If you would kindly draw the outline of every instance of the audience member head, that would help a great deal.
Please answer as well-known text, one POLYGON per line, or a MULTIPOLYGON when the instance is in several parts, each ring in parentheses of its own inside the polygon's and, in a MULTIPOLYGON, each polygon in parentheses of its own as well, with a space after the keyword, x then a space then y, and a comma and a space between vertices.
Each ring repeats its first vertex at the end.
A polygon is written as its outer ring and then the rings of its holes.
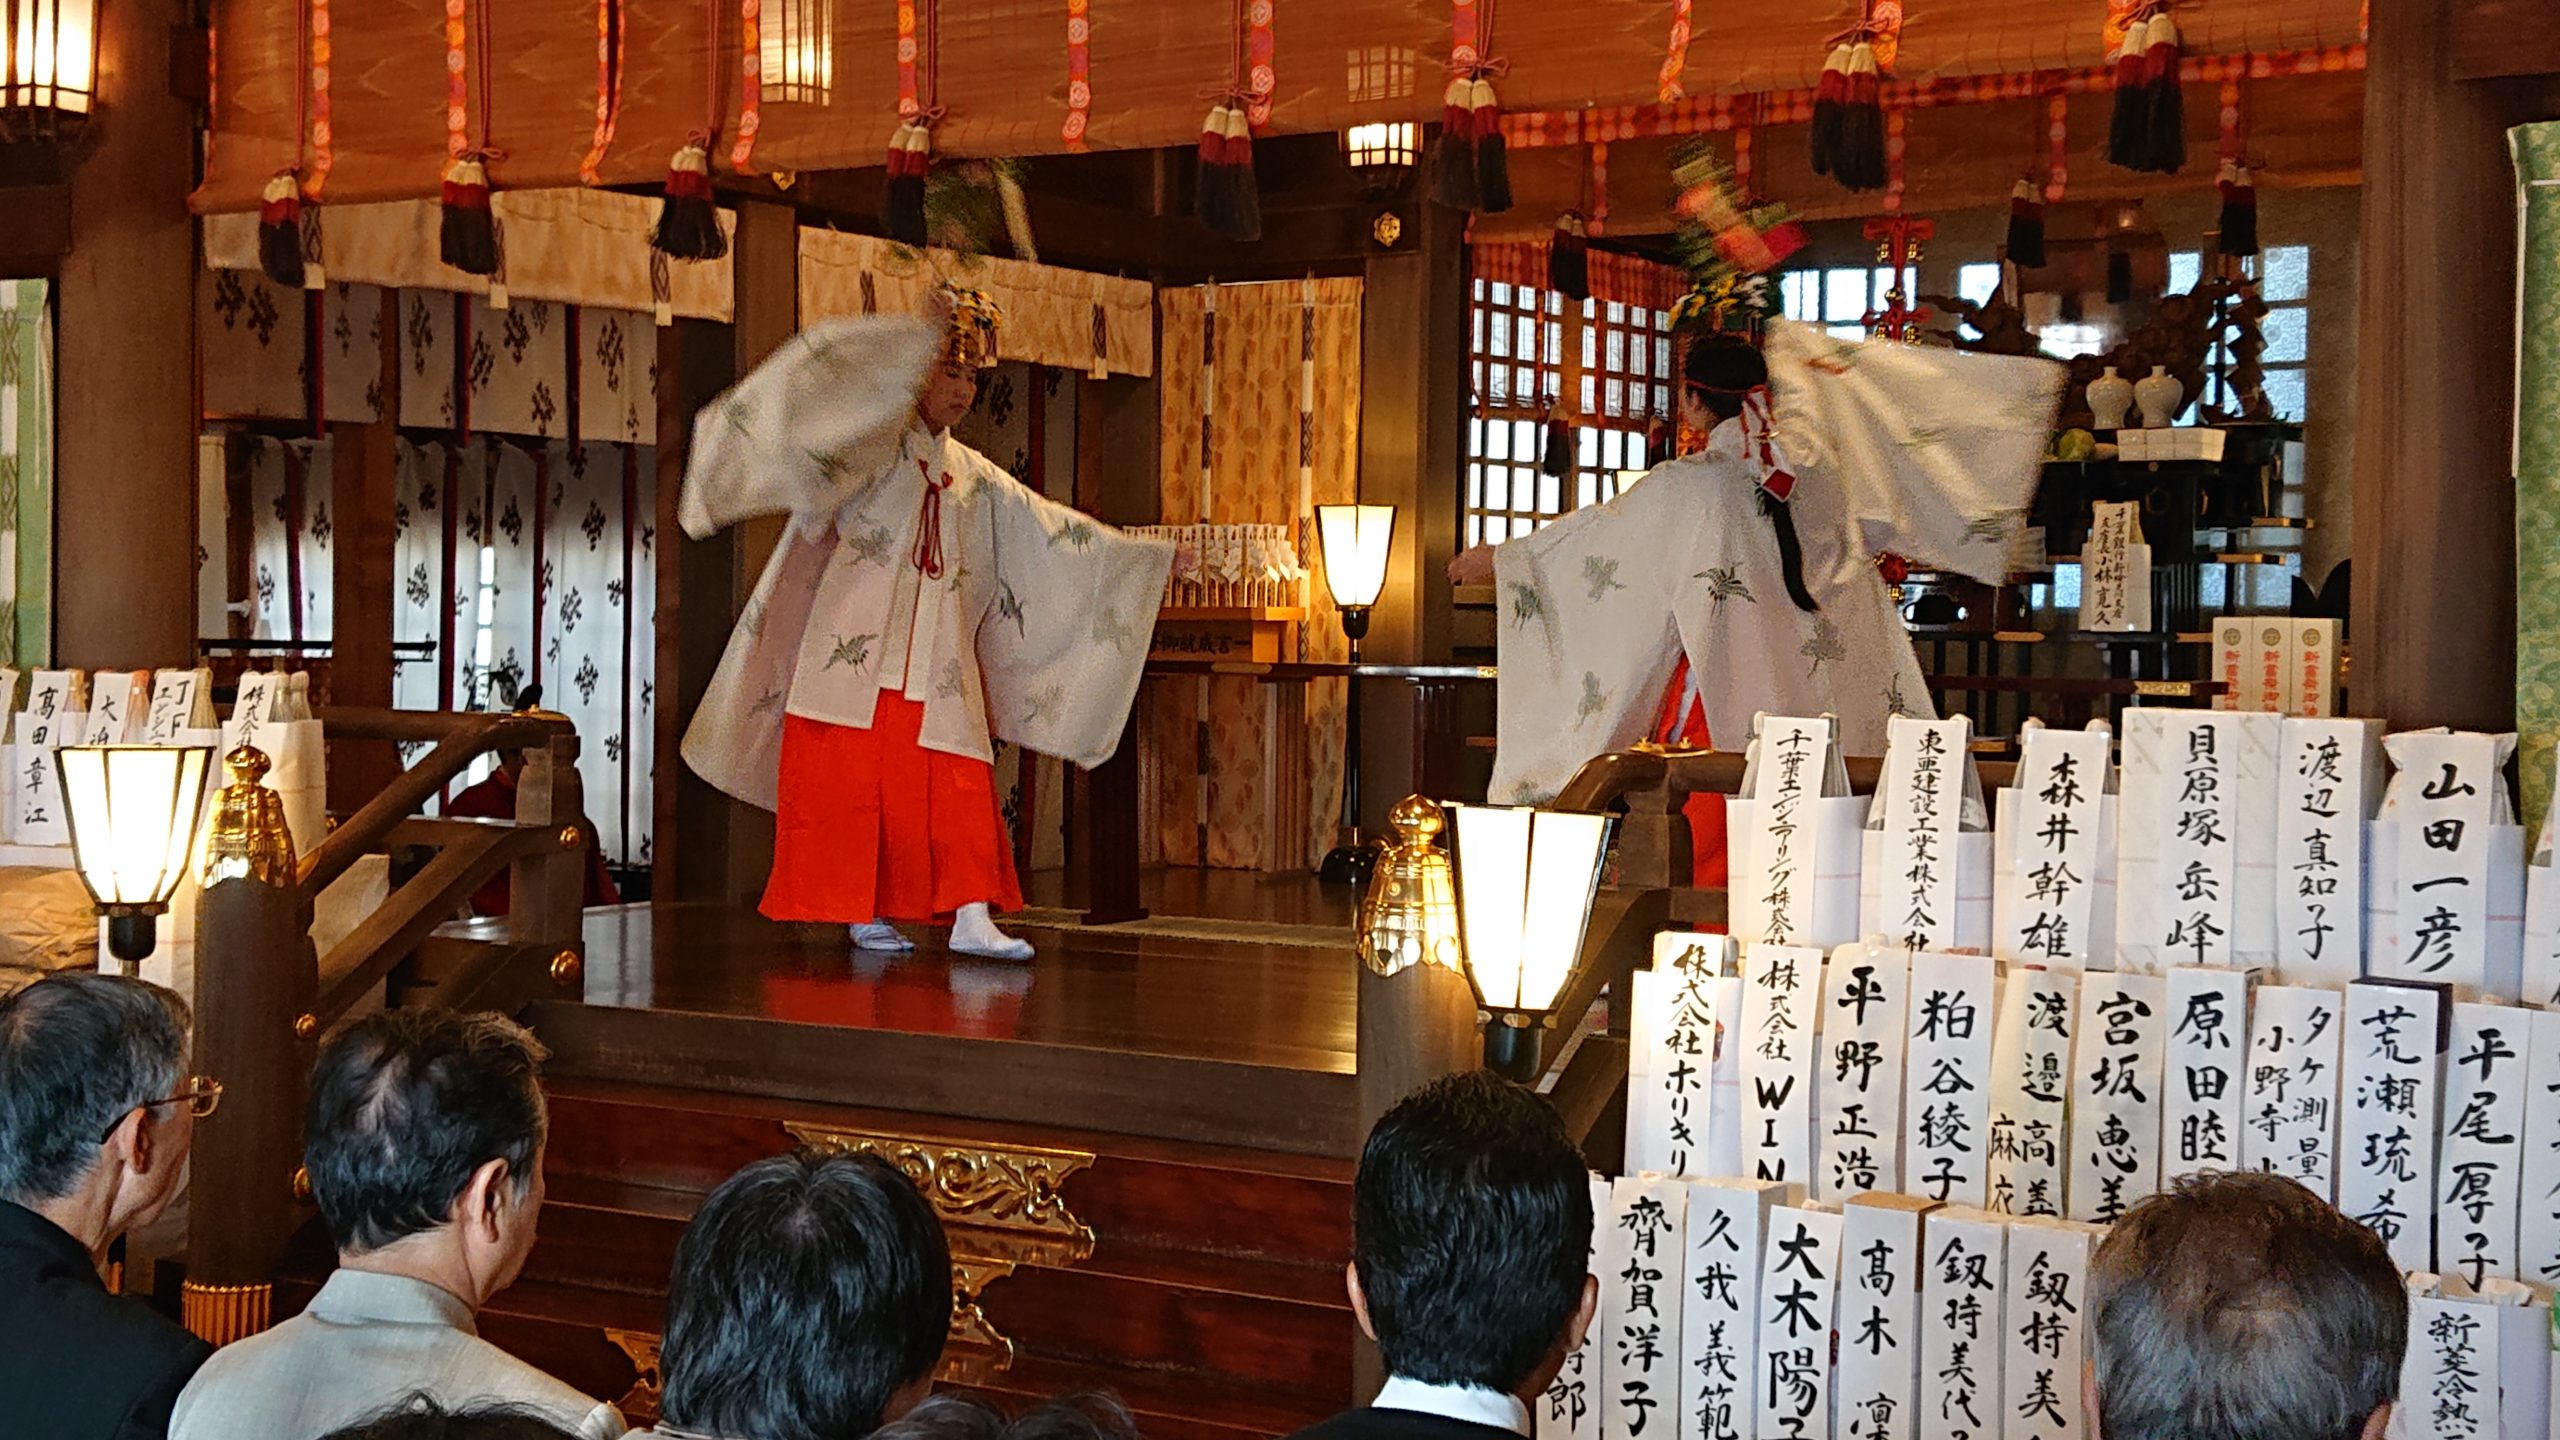
POLYGON ((156 1218, 178 1194, 192 1137, 194 1110, 210 1104, 218 1089, 185 1076, 189 1019, 186 1004, 168 989, 136 979, 80 972, 42 978, 0 1001, 0 1197, 44 1214, 95 1251, 116 1235, 156 1218))
POLYGON ((429 1279, 476 1307, 515 1279, 533 1242, 542 1193, 540 1162, 548 1123, 537 1071, 547 1052, 525 1029, 500 1015, 399 1008, 360 1021, 325 1042, 315 1065, 306 1119, 306 1163, 315 1200, 339 1247, 342 1264, 429 1279))
POLYGON ((2087 1294, 2093 1344, 2084 1400, 2092 1422, 2092 1440, 2379 1440, 2396 1395, 2407 1330, 2407 1291, 2380 1238, 2291 1180, 2268 1174, 2195 1175, 2136 1205, 2115 1224, 2092 1257, 2087 1294))
POLYGON ((512 1406, 473 1406, 449 1411, 425 1394, 414 1394, 382 1412, 324 1436, 321 1440, 575 1440, 570 1434, 535 1412, 512 1406))
POLYGON ((1140 1440, 1135 1420, 1116 1397, 1097 1391, 1055 1398, 1009 1421, 999 1409, 977 1397, 953 1394, 932 1394, 901 1418, 875 1431, 869 1440, 1140 1440))
POLYGON ((1534 1094, 1486 1071, 1439 1079, 1398 1103, 1372 1128, 1359 1164, 1354 1193, 1354 1258, 1349 1279, 1354 1308, 1392 1375, 1423 1383, 1479 1387, 1527 1398, 1545 1389, 1590 1325, 1597 1288, 1587 1265, 1593 1219, 1586 1164, 1551 1107, 1534 1094))
POLYGON ((665 1421, 689 1431, 773 1440, 857 1440, 912 1411, 926 1394, 945 1344, 953 1306, 949 1250, 940 1223, 916 1187, 898 1170, 876 1157, 801 1152, 750 1163, 709 1195, 680 1240, 669 1286, 661 1362, 665 1421))
POLYGON ((1767 365, 1761 351, 1747 340, 1719 333, 1693 335, 1683 361, 1683 418, 1702 430, 1740 415, 1747 393, 1768 383, 1767 365), (1693 408, 1704 412, 1703 416, 1691 412, 1693 408))

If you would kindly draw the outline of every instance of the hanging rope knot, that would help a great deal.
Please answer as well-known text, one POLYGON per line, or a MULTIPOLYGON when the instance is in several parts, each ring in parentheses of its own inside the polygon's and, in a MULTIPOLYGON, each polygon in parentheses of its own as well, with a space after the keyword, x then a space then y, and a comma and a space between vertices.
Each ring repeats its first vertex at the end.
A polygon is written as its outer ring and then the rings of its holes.
POLYGON ((946 471, 937 480, 926 461, 919 457, 916 465, 926 485, 920 506, 916 546, 910 558, 917 570, 929 579, 941 579, 946 572, 942 536, 942 510, 944 493, 955 483, 952 475, 946 471))
POLYGON ((1471 81, 1501 78, 1507 75, 1511 63, 1507 57, 1482 57, 1464 61, 1454 58, 1444 64, 1449 73, 1458 78, 1471 81))
POLYGON ((1761 472, 1760 487, 1774 499, 1783 502, 1789 500, 1796 480, 1776 445, 1769 388, 1765 386, 1754 386, 1744 394, 1741 419, 1745 454, 1761 472))

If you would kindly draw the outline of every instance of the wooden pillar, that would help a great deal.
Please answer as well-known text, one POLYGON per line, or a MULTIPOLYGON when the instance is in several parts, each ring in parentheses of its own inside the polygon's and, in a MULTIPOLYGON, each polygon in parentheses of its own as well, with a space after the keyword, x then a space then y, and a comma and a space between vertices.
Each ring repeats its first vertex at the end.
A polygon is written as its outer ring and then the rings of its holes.
MULTIPOLYGON (((1161 519, 1159 389, 1154 380, 1115 379, 1081 382, 1077 412, 1077 471, 1075 503, 1100 519, 1120 526, 1152 525, 1161 519)), ((1145 817, 1140 789, 1139 710, 1147 693, 1143 683, 1116 753, 1104 765, 1070 779, 1073 841, 1069 857, 1070 880, 1081 872, 1086 923, 1116 923, 1145 917, 1139 860, 1145 817)))
POLYGON ((188 18, 176 0, 130 0, 98 7, 100 117, 71 175, 71 244, 58 272, 55 664, 85 668, 191 665, 195 651, 195 439, 199 421, 194 340, 196 252, 186 197, 194 181, 194 117, 188 103, 170 94, 172 28, 188 18))
MULTIPOLYGON (((393 702, 393 653, 397 534, 394 522, 398 499, 399 294, 387 288, 379 294, 381 415, 372 424, 333 424, 331 507, 333 514, 330 704, 390 709, 393 702)), ((328 771, 328 805, 333 812, 349 815, 386 787, 401 768, 397 747, 387 742, 345 742, 334 747, 328 771)))
MULTIPOLYGON (((1417 205, 1405 228, 1406 245, 1372 255, 1364 273, 1360 501, 1395 505, 1399 515, 1385 584, 1363 647, 1364 658, 1377 663, 1445 662, 1451 652, 1452 598, 1444 567, 1456 550, 1465 376, 1464 217, 1437 205, 1417 205)), ((1363 718, 1364 830, 1383 832, 1385 810, 1411 790, 1417 772, 1410 696, 1400 686, 1375 695, 1363 718)))
POLYGON ((2449 68, 2454 9, 2438 0, 2373 0, 2365 104, 2355 434, 2351 709, 2405 727, 2439 724, 2500 731, 2514 724, 2515 514, 2509 443, 2513 409, 2515 262, 2513 179, 2502 134, 2522 116, 2514 83, 2457 81, 2449 68))

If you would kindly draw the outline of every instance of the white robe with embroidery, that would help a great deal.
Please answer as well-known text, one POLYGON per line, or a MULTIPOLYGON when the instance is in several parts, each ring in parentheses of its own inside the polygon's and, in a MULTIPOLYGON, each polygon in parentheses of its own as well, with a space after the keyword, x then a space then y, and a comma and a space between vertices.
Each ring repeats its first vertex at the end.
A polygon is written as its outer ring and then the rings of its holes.
POLYGON ((679 517, 697 539, 751 516, 789 515, 792 522, 761 577, 683 742, 684 760, 715 788, 769 810, 775 807, 784 714, 863 729, 872 724, 886 666, 905 660, 903 693, 924 706, 921 746, 991 762, 991 736, 1092 768, 1116 751, 1140 678, 1174 549, 1170 542, 1128 536, 1037 494, 955 439, 923 433, 912 410, 942 337, 930 324, 901 317, 862 317, 812 326, 708 408, 697 423, 679 517), (947 473, 951 481, 940 507, 942 575, 918 578, 911 632, 891 636, 897 584, 913 568, 926 487, 947 473))
POLYGON ((2056 363, 1883 342, 1843 342, 1807 325, 1774 323, 1766 349, 1778 443, 1797 480, 1790 504, 1814 612, 1799 610, 1785 590, 1774 528, 1757 503, 1761 471, 1746 453, 1738 420, 1717 427, 1705 452, 1661 464, 1608 504, 1585 508, 1495 550, 1499 671, 1498 746, 1491 798, 1530 804, 1552 797, 1588 759, 1643 739, 1684 650, 1718 748, 1741 750, 1754 712, 1837 716, 1845 754, 1882 755, 1890 716, 1934 714, 1912 647, 1874 558, 1888 550, 1921 567, 2001 581, 2037 482, 2064 371, 2056 363))

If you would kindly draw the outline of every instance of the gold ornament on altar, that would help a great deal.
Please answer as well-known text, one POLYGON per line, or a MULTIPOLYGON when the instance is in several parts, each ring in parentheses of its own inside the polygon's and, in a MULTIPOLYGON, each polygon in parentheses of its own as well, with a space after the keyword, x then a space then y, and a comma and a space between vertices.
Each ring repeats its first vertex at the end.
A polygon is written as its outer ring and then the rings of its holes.
POLYGON ((1385 846, 1359 910, 1356 947, 1363 962, 1378 975, 1393 975, 1419 964, 1435 964, 1454 971, 1462 970, 1450 856, 1435 843, 1447 821, 1439 804, 1415 794, 1397 803, 1389 813, 1389 825, 1397 838, 1385 846))
POLYGON ((298 863, 280 795, 261 784, 271 767, 270 757, 256 747, 241 745, 224 756, 232 779, 217 795, 212 821, 206 838, 202 882, 207 888, 227 880, 248 879, 279 887, 293 883, 298 863))
POLYGON ((985 291, 947 284, 943 289, 949 303, 949 329, 946 356, 953 364, 970 368, 987 368, 996 365, 998 333, 1003 321, 1003 311, 985 291))

